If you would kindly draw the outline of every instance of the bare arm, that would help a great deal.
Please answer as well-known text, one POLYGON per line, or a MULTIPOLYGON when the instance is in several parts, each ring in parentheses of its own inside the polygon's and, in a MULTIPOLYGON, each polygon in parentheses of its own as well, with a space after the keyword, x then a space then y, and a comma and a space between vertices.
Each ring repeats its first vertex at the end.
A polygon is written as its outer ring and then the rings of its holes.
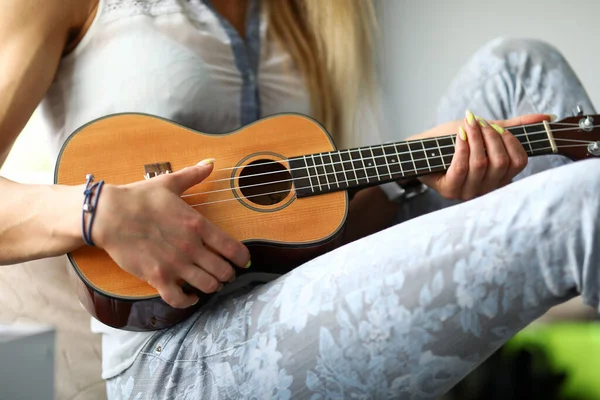
POLYGON ((92 1, 62 0, 5 0, 0 8, 0 94, 0 166, 4 161, 14 141, 29 119, 32 113, 46 92, 54 76, 62 53, 72 32, 84 24, 92 1))
MULTIPOLYGON (((0 8, 0 94, 0 166, 4 162, 16 138, 22 130, 46 92, 53 79, 61 56, 71 34, 84 24, 91 9, 92 1, 66 0, 5 0, 0 8)), ((21 185, 0 177, 0 265, 60 254, 80 245, 77 214, 81 206, 75 203, 81 198, 81 188, 34 185, 21 185)))
POLYGON ((10 264, 64 254, 82 245, 81 226, 82 187, 73 187, 42 185, 22 185, 0 177, 0 190, 3 194, 0 199, 0 264, 10 264))
MULTIPOLYGON (((186 307, 197 301, 198 297, 183 293, 179 281, 185 281, 208 294, 218 290, 222 284, 231 280, 235 273, 228 260, 240 267, 248 266, 249 252, 244 245, 213 225, 181 199, 181 194, 207 177, 214 166, 209 162, 150 180, 121 186, 105 185, 101 194, 92 231, 92 237, 97 246, 106 251, 121 268, 154 286, 166 302, 175 307, 186 307)), ((15 139, 48 89, 71 33, 84 26, 95 0, 4 0, 0 12, 0 164, 4 161, 15 139)), ((0 177, 0 265, 64 254, 83 245, 81 227, 83 188, 55 185, 22 185, 0 177)))

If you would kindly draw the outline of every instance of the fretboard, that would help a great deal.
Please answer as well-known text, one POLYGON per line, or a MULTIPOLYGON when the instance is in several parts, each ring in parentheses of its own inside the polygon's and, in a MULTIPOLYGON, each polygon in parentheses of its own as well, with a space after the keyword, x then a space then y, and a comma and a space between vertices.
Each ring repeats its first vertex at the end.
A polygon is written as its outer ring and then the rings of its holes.
MULTIPOLYGON (((445 172, 449 167, 455 151, 456 135, 407 141, 321 153, 310 154, 291 158, 289 162, 297 197, 304 197, 342 190, 367 187, 401 179, 416 177, 436 172, 445 172)), ((509 127, 510 132, 520 141, 529 156, 534 156, 553 153, 552 141, 543 124, 509 127)))

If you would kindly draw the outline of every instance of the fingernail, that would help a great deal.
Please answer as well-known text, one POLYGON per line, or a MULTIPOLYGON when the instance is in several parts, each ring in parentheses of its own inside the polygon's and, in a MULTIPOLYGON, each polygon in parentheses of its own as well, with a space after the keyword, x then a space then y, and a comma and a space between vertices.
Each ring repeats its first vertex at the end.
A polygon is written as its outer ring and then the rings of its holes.
POLYGON ((225 286, 221 283, 217 289, 216 292, 220 292, 223 288, 225 286))
POLYGON ((469 110, 466 110, 465 114, 467 121, 469 125, 473 126, 473 124, 475 117, 473 113, 469 110))
POLYGON ((245 266, 245 268, 249 268, 251 265, 251 260, 249 261, 248 262, 245 266))
POLYGON ((462 141, 466 141, 467 139, 466 133, 465 129, 461 126, 459 128, 459 136, 462 141))
POLYGON ((235 275, 227 282, 230 283, 231 283, 235 281, 236 277, 235 275))
POLYGON ((198 303, 200 299, 198 296, 197 300, 190 306, 193 306, 197 304, 198 304, 198 303))
POLYGON ((486 127, 487 125, 484 119, 480 117, 476 117, 476 118, 479 123, 481 127, 486 127))
POLYGON ((553 114, 547 114, 547 115, 549 118, 549 122, 553 122, 557 120, 558 118, 558 116, 553 114))
POLYGON ((206 166, 214 163, 215 159, 211 158, 200 161, 197 165, 200 166, 206 166))
POLYGON ((494 124, 489 125, 497 132, 500 134, 504 133, 505 131, 505 129, 501 126, 494 124))

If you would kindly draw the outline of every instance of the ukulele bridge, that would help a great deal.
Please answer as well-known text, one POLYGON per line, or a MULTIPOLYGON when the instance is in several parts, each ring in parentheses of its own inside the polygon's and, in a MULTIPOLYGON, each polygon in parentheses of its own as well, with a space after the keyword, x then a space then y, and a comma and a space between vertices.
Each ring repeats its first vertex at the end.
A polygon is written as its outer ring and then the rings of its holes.
POLYGON ((144 172, 145 170, 144 178, 147 180, 164 174, 168 174, 172 173, 171 165, 170 162, 161 162, 157 163, 148 164, 144 165, 144 172))

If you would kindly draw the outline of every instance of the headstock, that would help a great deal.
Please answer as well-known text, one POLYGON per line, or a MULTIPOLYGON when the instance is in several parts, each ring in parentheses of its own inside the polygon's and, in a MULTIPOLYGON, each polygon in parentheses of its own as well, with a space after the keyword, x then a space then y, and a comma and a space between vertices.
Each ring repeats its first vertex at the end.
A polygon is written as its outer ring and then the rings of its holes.
POLYGON ((573 160, 581 160, 593 157, 600 157, 600 115, 584 115, 578 106, 578 115, 553 122, 549 124, 557 149, 557 153, 565 156, 573 160))

